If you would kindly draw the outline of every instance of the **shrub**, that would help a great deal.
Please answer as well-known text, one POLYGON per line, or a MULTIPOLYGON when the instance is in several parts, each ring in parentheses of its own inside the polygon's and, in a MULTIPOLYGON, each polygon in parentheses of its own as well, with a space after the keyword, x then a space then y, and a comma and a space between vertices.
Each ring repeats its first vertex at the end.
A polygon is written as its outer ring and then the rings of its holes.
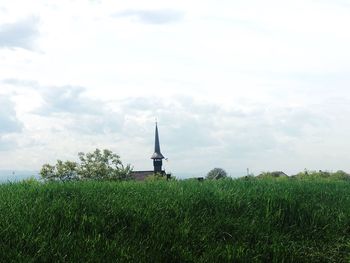
POLYGON ((271 172, 263 172, 256 177, 260 178, 287 178, 288 176, 288 175, 281 171, 275 171, 271 172))
POLYGON ((226 178, 227 176, 227 174, 225 170, 221 168, 215 168, 211 170, 207 173, 206 179, 219 179, 226 178))

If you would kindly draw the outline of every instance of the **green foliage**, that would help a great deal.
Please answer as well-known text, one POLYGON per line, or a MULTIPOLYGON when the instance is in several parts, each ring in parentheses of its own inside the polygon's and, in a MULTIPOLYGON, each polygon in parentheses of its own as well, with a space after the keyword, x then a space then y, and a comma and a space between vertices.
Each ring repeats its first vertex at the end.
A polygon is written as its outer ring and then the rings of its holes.
POLYGON ((92 180, 79 182, 34 184, 22 183, 0 184, 0 257, 2 262, 102 262, 174 262, 350 262, 350 185, 347 181, 309 180, 274 180, 256 179, 254 180, 208 180, 201 182, 192 180, 168 182, 158 181, 146 183, 132 182, 97 182, 92 180))
POLYGON ((86 154, 82 152, 78 154, 80 161, 80 163, 69 161, 64 161, 58 160, 55 166, 48 164, 44 164, 40 172, 42 178, 49 181, 60 181, 83 180, 87 180, 91 179, 96 180, 129 180, 132 169, 130 165, 124 166, 121 161, 119 156, 111 151, 106 149, 102 151, 97 148, 94 152, 86 154))
POLYGON ((338 170, 338 171, 332 174, 333 178, 335 178, 341 180, 350 180, 350 174, 347 173, 341 170, 338 170))
POLYGON ((211 170, 207 173, 206 179, 219 179, 226 178, 227 176, 227 174, 225 170, 221 168, 215 168, 211 170))
POLYGON ((40 174, 43 179, 51 181, 57 180, 62 181, 77 180, 78 178, 78 165, 76 162, 68 161, 64 162, 60 160, 57 160, 57 162, 55 166, 53 166, 49 164, 44 164, 42 168, 41 169, 40 174))
MULTIPOLYGON (((323 171, 322 170, 316 171, 310 171, 305 169, 304 171, 292 176, 288 176, 284 173, 280 171, 268 172, 263 172, 254 178, 257 179, 270 179, 277 180, 275 179, 282 180, 310 180, 335 181, 339 181, 337 180, 345 181, 349 181, 350 179, 350 174, 347 173, 341 170, 335 172, 323 171)), ((245 177, 241 179, 247 179, 247 177, 245 177)))
POLYGON ((38 181, 37 178, 36 178, 33 176, 30 177, 22 180, 21 182, 26 184, 37 185, 42 183, 38 181))
POLYGON ((126 180, 130 179, 130 174, 132 170, 130 165, 124 166, 121 161, 119 156, 111 151, 106 149, 102 151, 97 149, 92 153, 79 153, 79 158, 81 162, 78 173, 81 179, 87 179, 110 180, 126 180))
POLYGON ((293 178, 303 180, 342 180, 349 181, 350 179, 350 174, 347 173, 341 170, 340 170, 336 172, 322 171, 323 170, 315 171, 310 171, 306 170, 304 171, 299 173, 293 176, 293 178))
POLYGON ((272 172, 263 172, 256 177, 259 178, 277 178, 282 179, 280 178, 287 179, 288 177, 284 172, 280 171, 274 171, 272 172))
POLYGON ((145 178, 145 181, 166 181, 167 179, 166 175, 162 175, 161 173, 155 173, 152 175, 150 175, 145 178))

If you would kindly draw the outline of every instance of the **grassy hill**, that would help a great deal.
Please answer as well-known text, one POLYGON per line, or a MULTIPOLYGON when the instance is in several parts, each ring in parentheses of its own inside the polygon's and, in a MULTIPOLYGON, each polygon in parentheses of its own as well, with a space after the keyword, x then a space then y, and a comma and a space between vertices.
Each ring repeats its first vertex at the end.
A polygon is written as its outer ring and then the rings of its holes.
POLYGON ((249 179, 196 182, 198 181, 150 182, 145 183, 129 182, 87 182, 42 184, 35 182, 0 184, 0 261, 5 262, 155 262, 284 262, 350 262, 350 183, 346 181, 249 179))

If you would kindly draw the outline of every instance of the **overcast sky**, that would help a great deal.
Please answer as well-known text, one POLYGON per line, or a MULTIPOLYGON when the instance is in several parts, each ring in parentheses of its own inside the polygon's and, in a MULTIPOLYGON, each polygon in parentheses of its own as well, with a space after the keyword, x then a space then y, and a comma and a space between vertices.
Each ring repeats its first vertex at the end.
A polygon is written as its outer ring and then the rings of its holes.
POLYGON ((247 167, 255 174, 265 171, 282 170, 290 174, 306 169, 336 170, 341 169, 350 172, 350 4, 345 0, 299 0, 289 1, 273 0, 217 1, 212 0, 158 1, 72 0, 48 1, 0 0, 0 169, 23 170, 39 170, 43 163, 54 163, 56 159, 75 160, 79 151, 88 152, 98 148, 108 148, 118 153, 124 163, 132 164, 135 170, 153 169, 150 157, 153 152, 155 118, 158 119, 162 153, 169 158, 164 167, 176 176, 205 174, 212 167, 222 167, 232 175, 244 175, 247 167))

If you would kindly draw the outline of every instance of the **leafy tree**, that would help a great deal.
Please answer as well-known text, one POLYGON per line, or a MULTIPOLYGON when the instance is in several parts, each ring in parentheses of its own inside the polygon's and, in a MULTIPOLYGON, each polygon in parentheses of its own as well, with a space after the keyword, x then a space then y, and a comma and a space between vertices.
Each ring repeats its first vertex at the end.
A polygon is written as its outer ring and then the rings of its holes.
POLYGON ((68 161, 64 162, 60 160, 57 160, 57 162, 55 166, 53 166, 49 164, 44 164, 40 172, 41 177, 44 179, 52 181, 57 180, 61 181, 76 180, 78 179, 78 170, 79 166, 76 162, 68 161))
POLYGON ((40 175, 43 179, 48 180, 54 180, 56 179, 55 166, 49 165, 51 164, 44 164, 41 169, 40 171, 40 175))
POLYGON ((106 149, 102 151, 100 149, 96 149, 93 153, 79 153, 79 158, 81 162, 80 167, 78 172, 81 178, 84 179, 110 180, 125 180, 130 179, 130 175, 132 168, 130 165, 124 166, 121 161, 119 156, 111 151, 106 149))
POLYGON ((219 179, 226 178, 227 176, 227 174, 225 170, 221 168, 215 168, 211 170, 207 173, 206 179, 219 179))
POLYGON ((121 161, 119 156, 111 151, 106 149, 102 151, 98 148, 94 152, 86 154, 82 152, 78 154, 80 161, 80 163, 69 161, 64 162, 58 159, 56 165, 44 164, 41 169, 40 174, 43 179, 51 181, 57 181, 80 180, 80 179, 87 180, 91 179, 96 180, 126 180, 131 179, 130 173, 131 175, 132 168, 130 165, 124 166, 121 161))

